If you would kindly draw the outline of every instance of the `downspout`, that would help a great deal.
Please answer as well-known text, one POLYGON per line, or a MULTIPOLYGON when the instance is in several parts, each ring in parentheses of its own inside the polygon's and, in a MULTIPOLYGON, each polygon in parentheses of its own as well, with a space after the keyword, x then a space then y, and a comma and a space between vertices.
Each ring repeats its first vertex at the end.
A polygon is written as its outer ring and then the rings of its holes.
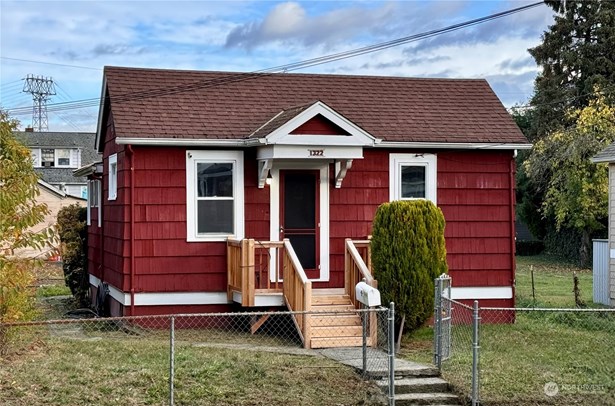
POLYGON ((134 297, 135 293, 134 284, 135 267, 134 242, 134 215, 135 211, 134 206, 134 152, 131 145, 129 143, 126 148, 128 152, 130 169, 130 234, 130 315, 134 315, 134 297))
POLYGON ((515 160, 517 153, 515 149, 512 157, 510 161, 509 181, 510 185, 510 228, 511 236, 510 240, 511 258, 511 265, 512 269, 513 277, 511 281, 513 306, 514 307, 515 296, 516 274, 516 262, 515 253, 516 245, 515 212, 515 181, 514 177, 515 165, 515 160))

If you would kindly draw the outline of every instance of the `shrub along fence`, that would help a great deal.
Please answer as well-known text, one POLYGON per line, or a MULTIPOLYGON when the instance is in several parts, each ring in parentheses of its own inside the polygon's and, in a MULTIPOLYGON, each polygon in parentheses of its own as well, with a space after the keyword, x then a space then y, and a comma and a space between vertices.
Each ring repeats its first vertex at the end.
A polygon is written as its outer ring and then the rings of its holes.
POLYGON ((441 370, 444 377, 460 392, 466 394, 472 405, 555 404, 615 404, 615 340, 615 309, 568 309, 479 307, 477 301, 469 305, 450 299, 450 277, 444 276, 436 279, 436 296, 434 318, 434 362, 441 370))
MULTIPOLYGON (((343 350, 335 348, 307 350, 303 348, 293 320, 316 312, 261 312, 190 314, 58 320, 0 324, 0 335, 6 338, 0 356, 0 389, 3 405, 126 404, 179 404, 224 405, 247 404, 381 404, 388 401, 393 404, 393 381, 389 380, 393 370, 393 312, 385 307, 330 313, 331 318, 360 316, 364 322, 363 346, 343 350), (377 340, 369 341, 369 323, 377 322, 377 340), (379 385, 366 385, 362 380, 377 380, 379 385)), ((340 347, 344 346, 344 331, 339 331, 340 347)))

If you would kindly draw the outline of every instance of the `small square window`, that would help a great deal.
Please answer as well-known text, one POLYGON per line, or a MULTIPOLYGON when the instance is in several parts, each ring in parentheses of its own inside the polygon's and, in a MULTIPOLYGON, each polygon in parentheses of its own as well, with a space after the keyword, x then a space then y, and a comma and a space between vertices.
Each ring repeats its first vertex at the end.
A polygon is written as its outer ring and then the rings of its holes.
POLYGON ((401 170, 401 199, 414 198, 425 198, 426 182, 426 166, 410 166, 402 165, 401 170))
POLYGON ((71 153, 70 149, 56 149, 55 152, 57 162, 57 166, 69 166, 71 165, 70 158, 71 153))
POLYGON ((390 201, 398 200, 421 199, 428 199, 436 204, 437 188, 437 159, 435 154, 390 154, 390 201))

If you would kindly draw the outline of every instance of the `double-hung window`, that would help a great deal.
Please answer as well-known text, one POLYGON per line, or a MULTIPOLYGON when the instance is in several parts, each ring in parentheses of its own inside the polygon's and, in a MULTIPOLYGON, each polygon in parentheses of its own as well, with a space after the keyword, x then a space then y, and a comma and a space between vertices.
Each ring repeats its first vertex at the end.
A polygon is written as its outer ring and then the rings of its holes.
POLYGON ((224 241, 228 236, 243 237, 243 151, 203 151, 196 150, 187 152, 187 228, 187 241, 224 241))
POLYGON ((437 191, 437 183, 436 179, 437 171, 437 159, 435 154, 390 154, 390 201, 397 200, 426 199, 436 203, 437 191))

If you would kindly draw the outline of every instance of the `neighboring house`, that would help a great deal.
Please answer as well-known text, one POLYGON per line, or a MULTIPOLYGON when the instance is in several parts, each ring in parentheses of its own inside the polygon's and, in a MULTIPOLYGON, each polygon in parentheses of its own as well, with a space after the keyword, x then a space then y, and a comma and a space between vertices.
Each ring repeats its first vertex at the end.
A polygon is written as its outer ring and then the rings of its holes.
POLYGON ((608 211, 609 223, 608 236, 609 268, 608 287, 610 306, 615 306, 615 142, 590 159, 593 163, 608 163, 608 176, 609 180, 608 195, 608 211))
MULTIPOLYGON (((89 236, 89 267, 93 298, 102 281, 109 285, 112 315, 181 312, 225 311, 235 302, 244 306, 288 306, 294 310, 309 309, 322 302, 315 293, 323 288, 353 297, 357 268, 348 264, 361 262, 344 239, 365 240, 371 233, 374 214, 381 203, 399 199, 429 198, 441 208, 446 220, 447 259, 453 283, 452 297, 463 300, 480 299, 483 306, 514 306, 515 150, 530 146, 485 80, 465 80, 299 74, 250 74, 106 67, 102 91, 105 104, 100 113, 95 145, 103 155, 102 173, 91 166, 77 172, 90 175, 93 187, 103 191, 92 202, 89 236)), ((361 253, 369 269, 369 256, 361 253)))
MULTIPOLYGON (((43 221, 32 228, 31 231, 37 232, 47 227, 52 226, 56 223, 57 216, 61 208, 73 204, 77 204, 81 206, 86 206, 86 200, 70 196, 52 185, 42 180, 38 180, 38 185, 40 193, 37 199, 37 203, 45 203, 49 209, 49 213, 45 217, 43 221)), ((34 249, 30 248, 18 251, 19 255, 30 257, 57 258, 57 252, 53 252, 53 247, 46 247, 42 249, 34 249)))
POLYGON ((25 145, 31 149, 35 169, 40 175, 42 180, 71 196, 87 199, 87 179, 83 177, 77 178, 73 176, 72 170, 101 159, 94 146, 95 140, 95 133, 70 132, 40 132, 26 131, 24 132, 15 132, 16 137, 25 145))

